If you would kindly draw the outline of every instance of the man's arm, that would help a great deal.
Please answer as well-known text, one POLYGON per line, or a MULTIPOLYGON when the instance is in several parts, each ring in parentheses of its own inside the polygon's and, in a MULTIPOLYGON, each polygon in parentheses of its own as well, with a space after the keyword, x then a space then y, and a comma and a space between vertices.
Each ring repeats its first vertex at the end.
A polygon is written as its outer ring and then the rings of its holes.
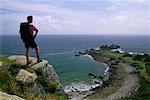
POLYGON ((35 38, 38 32, 38 29, 34 26, 32 24, 32 30, 36 32, 35 33, 33 36, 35 38))
POLYGON ((34 37, 35 38, 38 32, 38 30, 36 30, 34 37))

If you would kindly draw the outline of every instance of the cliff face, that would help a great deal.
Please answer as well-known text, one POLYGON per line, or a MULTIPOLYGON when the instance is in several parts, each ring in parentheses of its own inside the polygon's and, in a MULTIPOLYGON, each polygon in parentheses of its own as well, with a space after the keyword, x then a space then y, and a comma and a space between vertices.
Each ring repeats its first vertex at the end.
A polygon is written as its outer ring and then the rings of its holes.
MULTIPOLYGON (((17 55, 13 55, 8 58, 11 60, 17 64, 18 64, 19 68, 17 67, 18 68, 14 67, 12 69, 10 65, 11 72, 16 73, 16 76, 14 73, 15 81, 17 82, 16 84, 20 83, 21 92, 23 95, 22 97, 27 98, 29 98, 26 95, 30 95, 30 99, 38 96, 45 97, 47 95, 55 93, 62 95, 65 95, 65 93, 59 80, 59 78, 54 69, 53 66, 48 63, 48 61, 43 59, 40 63, 36 63, 37 59, 33 57, 30 57, 31 62, 32 63, 27 66, 26 63, 26 58, 25 56, 17 55), (25 96, 24 97, 24 92, 25 94, 25 96)), ((9 95, 8 97, 10 97, 9 95)))

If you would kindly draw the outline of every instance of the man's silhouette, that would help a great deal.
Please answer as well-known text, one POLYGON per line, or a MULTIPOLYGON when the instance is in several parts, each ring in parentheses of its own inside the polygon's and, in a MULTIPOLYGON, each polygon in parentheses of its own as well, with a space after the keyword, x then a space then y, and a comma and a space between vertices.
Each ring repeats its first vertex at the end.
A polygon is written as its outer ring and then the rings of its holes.
POLYGON ((37 58, 37 63, 41 61, 39 56, 40 50, 40 49, 37 45, 35 41, 35 38, 38 32, 38 29, 33 25, 32 24, 33 20, 33 16, 28 16, 27 18, 27 22, 23 23, 20 24, 20 31, 21 37, 25 45, 26 51, 26 58, 27 64, 28 66, 31 62, 29 59, 29 55, 30 47, 35 49, 37 58))

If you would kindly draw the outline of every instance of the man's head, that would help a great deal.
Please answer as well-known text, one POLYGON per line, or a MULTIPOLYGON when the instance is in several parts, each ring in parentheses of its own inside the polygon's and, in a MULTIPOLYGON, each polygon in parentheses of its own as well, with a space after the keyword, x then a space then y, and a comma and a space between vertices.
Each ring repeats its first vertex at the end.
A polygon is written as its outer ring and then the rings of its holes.
POLYGON ((32 23, 33 19, 33 16, 28 16, 27 19, 28 23, 32 23))

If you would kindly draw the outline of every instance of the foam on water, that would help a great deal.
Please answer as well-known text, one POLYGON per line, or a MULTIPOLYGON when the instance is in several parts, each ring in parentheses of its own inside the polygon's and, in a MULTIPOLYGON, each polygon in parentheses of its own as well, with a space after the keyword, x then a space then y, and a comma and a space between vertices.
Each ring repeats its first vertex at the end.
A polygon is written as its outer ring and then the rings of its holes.
POLYGON ((84 54, 86 55, 82 55, 89 58, 93 60, 95 59, 90 55, 88 54, 84 54))
POLYGON ((90 85, 83 83, 71 83, 71 84, 64 87, 64 89, 66 93, 71 92, 82 92, 89 91, 94 88, 101 86, 102 86, 103 82, 101 80, 100 84, 94 84, 90 85))

